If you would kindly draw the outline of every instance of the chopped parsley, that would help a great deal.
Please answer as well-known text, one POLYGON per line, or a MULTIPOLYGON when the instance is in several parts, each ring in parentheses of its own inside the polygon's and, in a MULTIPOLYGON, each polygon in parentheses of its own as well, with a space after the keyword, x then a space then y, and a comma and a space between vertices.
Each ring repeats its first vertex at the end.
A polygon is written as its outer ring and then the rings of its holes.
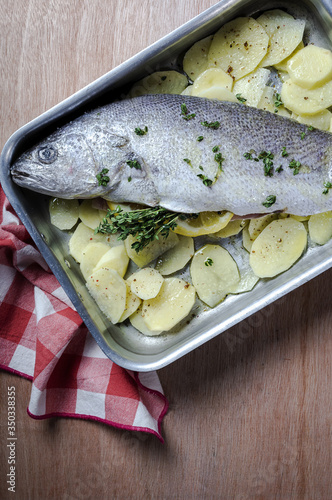
POLYGON ((276 113, 278 112, 278 108, 283 105, 283 103, 281 99, 281 95, 278 93, 276 93, 275 98, 274 104, 275 108, 276 108, 274 112, 276 113))
MULTIPOLYGON (((313 126, 308 126, 307 129, 307 131, 311 131, 315 129, 314 128, 313 126)), ((306 134, 306 131, 305 131, 301 133, 301 139, 303 140, 306 134)))
POLYGON ((240 93, 236 94, 235 96, 238 100, 239 102, 244 103, 248 100, 244 98, 242 98, 240 93))
POLYGON ((258 159, 262 159, 263 160, 264 168, 264 175, 267 176, 272 177, 273 175, 273 163, 274 155, 270 152, 272 151, 263 151, 258 155, 258 159))
POLYGON ((143 130, 139 127, 135 128, 135 130, 134 130, 136 135, 140 136, 144 136, 148 131, 148 127, 146 125, 143 130))
POLYGON ((276 170, 277 173, 279 173, 283 171, 283 168, 281 164, 276 170))
POLYGON ((222 155, 222 153, 221 152, 217 152, 214 157, 215 160, 218 164, 219 168, 222 172, 223 168, 222 170, 222 164, 225 159, 222 155))
POLYGON ((191 120, 191 119, 195 118, 196 114, 195 113, 189 114, 187 107, 185 103, 182 103, 181 106, 181 112, 182 118, 186 120, 187 121, 191 120))
POLYGON ((299 172, 301 165, 301 163, 300 162, 293 159, 294 160, 291 160, 289 164, 289 168, 293 169, 293 175, 297 175, 299 172))
POLYGON ((247 153, 243 153, 245 154, 243 155, 245 159, 249 160, 253 160, 254 158, 252 157, 252 153, 250 152, 245 152, 247 153))
POLYGON ((274 195, 269 195, 265 198, 267 199, 261 204, 264 206, 268 208, 272 206, 276 201, 276 196, 274 195))
POLYGON ((205 186, 210 187, 213 183, 213 181, 203 174, 199 174, 196 176, 203 180, 202 181, 205 186))
POLYGON ((198 142, 200 142, 205 138, 202 136, 198 136, 197 139, 198 142))
POLYGON ((109 176, 105 175, 110 171, 108 169, 104 168, 101 172, 96 175, 96 177, 98 181, 98 185, 106 186, 110 180, 109 176))
POLYGON ((325 182, 324 184, 324 188, 325 188, 322 193, 324 194, 328 194, 329 191, 332 187, 332 183, 330 182, 325 182))
POLYGON ((134 168, 138 170, 142 169, 141 168, 141 164, 136 160, 129 160, 125 162, 129 165, 130 168, 134 168))
POLYGON ((219 146, 217 146, 217 145, 213 147, 212 150, 214 153, 217 153, 219 150, 220 149, 219 146))
POLYGON ((208 268, 208 266, 212 266, 213 264, 213 260, 211 258, 207 258, 204 263, 206 267, 207 266, 208 268))
POLYGON ((214 130, 219 129, 220 125, 220 123, 219 121, 211 122, 203 121, 205 122, 201 122, 201 126, 202 125, 208 128, 214 129, 216 129, 214 130))
POLYGON ((282 153, 280 154, 284 157, 287 157, 288 155, 287 150, 286 152, 286 147, 283 147, 282 149, 282 153))

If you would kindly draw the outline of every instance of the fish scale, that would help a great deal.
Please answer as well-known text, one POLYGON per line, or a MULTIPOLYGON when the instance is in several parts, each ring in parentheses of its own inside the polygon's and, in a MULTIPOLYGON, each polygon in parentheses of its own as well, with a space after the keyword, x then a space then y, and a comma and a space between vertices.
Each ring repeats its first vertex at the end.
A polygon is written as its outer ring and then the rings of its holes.
POLYGON ((171 95, 148 95, 115 102, 84 114, 45 138, 24 154, 13 164, 11 171, 13 180, 21 186, 42 193, 63 198, 90 198, 98 196, 118 202, 133 202, 151 206, 159 205, 175 212, 191 213, 228 210, 240 216, 252 213, 266 213, 280 210, 299 215, 308 215, 332 210, 331 193, 323 194, 324 184, 332 181, 332 134, 314 129, 287 118, 239 103, 225 102, 189 96, 171 95), (265 176, 263 160, 257 161, 246 159, 244 154, 250 152, 255 158, 263 151, 273 153, 273 176, 265 176), (102 169, 108 169, 109 182, 104 186, 99 186, 96 176, 102 169), (214 146, 218 146, 223 158, 221 168, 215 158, 214 146), (289 165, 293 159, 301 165, 297 176, 289 165), (221 125, 216 130, 202 125, 205 121, 209 123, 218 121, 221 125), (271 194, 276 200, 269 208, 262 204, 271 194), (188 116, 194 112, 195 118, 186 120, 182 106, 185 102, 188 116), (137 127, 149 129, 145 135, 138 135, 134 132, 137 127), (129 165, 130 161, 138 162, 140 169, 129 165), (212 182, 211 186, 203 184, 204 177, 212 182), (198 136, 203 136, 203 141, 197 141, 198 136), (284 150, 289 156, 282 156, 284 150), (276 171, 281 165, 282 171, 276 171))

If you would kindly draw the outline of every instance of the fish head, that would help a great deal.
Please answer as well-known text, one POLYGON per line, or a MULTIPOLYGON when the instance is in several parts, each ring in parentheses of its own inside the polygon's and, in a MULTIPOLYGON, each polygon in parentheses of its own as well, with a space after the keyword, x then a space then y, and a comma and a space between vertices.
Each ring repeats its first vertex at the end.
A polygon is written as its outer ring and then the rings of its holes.
POLYGON ((97 176, 106 168, 109 172, 109 181, 106 189, 111 189, 118 181, 119 162, 121 155, 118 150, 119 141, 113 141, 99 133, 99 142, 95 141, 95 131, 93 135, 65 128, 59 130, 24 153, 15 161, 11 168, 11 174, 14 182, 23 187, 48 195, 64 198, 92 198, 105 193, 105 186, 100 184, 97 176))

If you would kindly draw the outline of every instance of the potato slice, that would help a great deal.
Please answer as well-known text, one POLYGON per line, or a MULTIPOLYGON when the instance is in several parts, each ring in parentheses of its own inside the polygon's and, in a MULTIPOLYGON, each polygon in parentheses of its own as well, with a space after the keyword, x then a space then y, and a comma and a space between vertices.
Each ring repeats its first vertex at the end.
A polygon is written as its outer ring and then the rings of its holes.
POLYGON ((326 108, 329 108, 332 104, 332 80, 321 86, 315 89, 305 89, 299 86, 290 79, 283 83, 281 91, 281 98, 285 106, 296 114, 315 114, 320 112, 326 108))
POLYGON ((304 222, 309 220, 310 216, 302 216, 290 214, 285 213, 282 213, 277 217, 282 219, 291 217, 300 222, 304 222))
POLYGON ((151 331, 147 326, 142 315, 142 311, 143 305, 142 303, 139 308, 131 315, 130 315, 129 319, 133 327, 137 329, 138 331, 147 336, 157 336, 161 334, 163 330, 159 330, 151 331))
POLYGON ((293 57, 288 60, 287 69, 293 82, 306 89, 310 89, 318 87, 330 80, 332 77, 332 53, 330 50, 312 45, 309 45, 298 51, 293 57))
POLYGON ((177 244, 171 249, 161 255, 158 259, 155 268, 163 275, 168 275, 173 273, 183 268, 187 264, 194 254, 194 241, 192 237, 187 237, 182 235, 178 235, 179 240, 177 244))
POLYGON ((123 322, 124 321, 136 311, 139 307, 141 303, 141 299, 134 294, 131 290, 129 285, 127 283, 126 286, 127 290, 126 297, 126 302, 124 311, 119 320, 119 322, 123 322))
POLYGON ((248 268, 243 272, 241 271, 240 281, 234 286, 230 292, 232 294, 238 294, 247 292, 252 290, 259 280, 259 277, 255 275, 252 269, 248 268))
POLYGON ((222 101, 238 102, 237 98, 235 96, 231 91, 224 87, 220 86, 212 86, 214 87, 207 88, 203 90, 196 94, 192 93, 192 95, 209 99, 216 99, 222 101))
POLYGON ((238 219, 229 222, 226 227, 215 233, 210 236, 212 236, 218 238, 227 238, 239 234, 248 223, 250 221, 243 219, 244 220, 238 219))
POLYGON ((332 235, 332 211, 323 213, 317 214, 310 216, 308 224, 309 234, 310 237, 313 242, 323 246, 326 243, 331 239, 332 235))
POLYGON ((160 273, 154 268, 146 267, 134 273, 127 279, 127 283, 129 284, 132 292, 141 299, 145 300, 153 298, 157 296, 163 283, 164 279, 160 273))
POLYGON ((240 275, 236 264, 229 252, 222 247, 218 245, 207 244, 195 253, 190 268, 190 272, 194 286, 200 299, 212 308, 225 299, 226 295, 240 282, 240 275))
POLYGON ((85 248, 82 253, 82 259, 81 257, 80 268, 83 276, 87 281, 87 277, 91 275, 97 264, 104 254, 108 253, 109 247, 106 243, 98 242, 93 242, 88 244, 85 248))
POLYGON ((257 276, 262 278, 273 277, 290 268, 299 258, 302 254, 307 244, 307 233, 302 223, 291 218, 281 219, 272 221, 261 233, 255 240, 252 245, 249 259, 250 265, 257 276))
POLYGON ((257 22, 264 28, 270 39, 268 51, 266 55, 259 65, 264 67, 274 65, 285 59, 287 57, 293 52, 302 40, 306 21, 295 19, 284 11, 277 9, 269 11, 265 12, 257 18, 257 22))
POLYGON ((101 268, 88 277, 86 285, 90 294, 94 299, 101 310, 110 321, 114 324, 119 322, 125 310, 126 304, 126 299, 127 287, 125 282, 114 269, 101 268))
POLYGON ((240 94, 242 98, 246 98, 246 105, 258 107, 257 106, 259 102, 262 97, 265 87, 270 75, 270 71, 265 68, 258 68, 251 73, 240 79, 234 84, 233 93, 236 95, 240 94))
POLYGON ((116 270, 121 277, 124 277, 128 267, 129 262, 129 258, 124 245, 120 246, 116 246, 108 249, 106 253, 105 252, 97 262, 92 272, 94 272, 102 267, 106 268, 110 268, 116 270))
POLYGON ((222 26, 214 36, 211 44, 208 56, 209 66, 214 67, 218 67, 222 69, 236 80, 241 78, 255 69, 266 54, 269 41, 269 38, 264 28, 251 17, 239 17, 222 26))
POLYGON ((251 240, 255 240, 267 225, 271 223, 274 220, 278 218, 278 214, 269 214, 264 216, 256 218, 250 220, 248 228, 249 233, 251 240))
POLYGON ((192 95, 192 85, 187 85, 189 86, 185 88, 181 93, 181 95, 192 95))
POLYGON ((178 242, 178 237, 175 233, 171 232, 167 238, 160 237, 158 240, 155 240, 150 243, 142 250, 137 253, 131 246, 136 240, 134 236, 129 235, 125 241, 125 245, 127 253, 130 259, 139 267, 143 267, 147 265, 162 254, 171 248, 173 248, 178 242))
POLYGON ((195 289, 191 284, 183 280, 176 278, 165 278, 159 293, 155 298, 143 301, 142 314, 144 321, 149 330, 157 332, 170 330, 172 328, 189 314, 195 302, 195 289))
POLYGON ((66 199, 54 198, 50 200, 49 205, 50 220, 52 225, 56 226, 59 230, 70 230, 77 223, 79 214, 79 203, 77 199, 66 199))
POLYGON ((192 87, 192 95, 196 96, 200 96, 201 93, 213 87, 219 87, 226 88, 231 91, 233 86, 233 81, 232 77, 220 68, 209 68, 198 76, 192 87))
POLYGON ((198 76, 208 68, 208 53, 212 40, 213 36, 209 36, 193 44, 189 50, 185 53, 183 61, 183 69, 188 76, 194 82, 198 76))
POLYGON ((97 233, 95 234, 93 230, 85 225, 83 222, 80 222, 74 232, 69 241, 69 252, 78 263, 80 263, 82 258, 82 254, 85 248, 89 243, 96 242, 100 242, 108 244, 110 246, 120 246, 125 244, 117 238, 117 234, 109 234, 97 233))
POLYGON ((94 208, 92 205, 92 200, 88 199, 86 199, 80 204, 79 209, 79 217, 84 224, 92 229, 94 229, 99 226, 100 223, 102 219, 99 209, 94 208))
POLYGON ((300 123, 307 124, 305 125, 312 126, 318 129, 327 131, 329 130, 332 116, 332 113, 326 109, 324 109, 324 110, 318 113, 311 115, 300 115, 296 116, 296 120, 300 123))
POLYGON ((287 65, 288 61, 300 50, 303 48, 304 48, 304 44, 302 40, 299 44, 291 54, 280 62, 273 65, 278 71, 279 72, 288 74, 288 70, 287 65))
POLYGON ((135 84, 129 92, 129 96, 133 97, 150 94, 180 94, 188 85, 188 78, 183 74, 173 70, 169 71, 161 71, 155 72, 147 76, 135 84))
POLYGON ((242 247, 250 253, 252 245, 254 240, 251 238, 249 233, 248 226, 247 226, 243 229, 242 234, 242 247))
POLYGON ((265 86, 260 100, 258 104, 257 105, 258 108, 263 109, 270 112, 275 113, 277 112, 279 115, 288 117, 289 118, 291 113, 282 105, 276 108, 275 104, 274 104, 276 100, 276 94, 275 90, 271 87, 269 86, 265 86))

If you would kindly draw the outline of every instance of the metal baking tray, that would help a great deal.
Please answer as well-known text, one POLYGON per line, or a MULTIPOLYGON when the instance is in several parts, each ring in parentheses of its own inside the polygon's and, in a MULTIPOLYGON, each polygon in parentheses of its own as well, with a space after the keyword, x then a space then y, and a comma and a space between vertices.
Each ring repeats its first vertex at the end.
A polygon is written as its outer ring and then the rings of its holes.
MULTIPOLYGON (((167 365, 316 276, 332 266, 332 240, 322 247, 310 245, 305 254, 291 269, 273 279, 260 280, 252 291, 237 295, 229 295, 223 303, 211 310, 197 302, 191 315, 174 330, 157 337, 146 337, 129 325, 112 326, 98 308, 88 292, 78 266, 68 252, 68 236, 49 224, 48 198, 21 188, 13 183, 10 176, 10 166, 19 154, 55 129, 87 110, 121 97, 128 85, 157 70, 180 69, 184 52, 195 42, 217 31, 220 26, 239 15, 256 17, 260 12, 275 8, 281 8, 298 18, 306 20, 305 39, 327 48, 332 48, 332 0, 289 0, 285 1, 247 0, 223 0, 138 54, 32 121, 13 134, 7 142, 1 155, 0 182, 10 202, 32 237, 53 272, 61 284, 98 344, 105 354, 116 363, 128 369, 140 371, 151 371, 167 365)), ((240 267, 245 265, 245 256, 239 240, 234 238, 228 242, 228 248, 240 267)))

